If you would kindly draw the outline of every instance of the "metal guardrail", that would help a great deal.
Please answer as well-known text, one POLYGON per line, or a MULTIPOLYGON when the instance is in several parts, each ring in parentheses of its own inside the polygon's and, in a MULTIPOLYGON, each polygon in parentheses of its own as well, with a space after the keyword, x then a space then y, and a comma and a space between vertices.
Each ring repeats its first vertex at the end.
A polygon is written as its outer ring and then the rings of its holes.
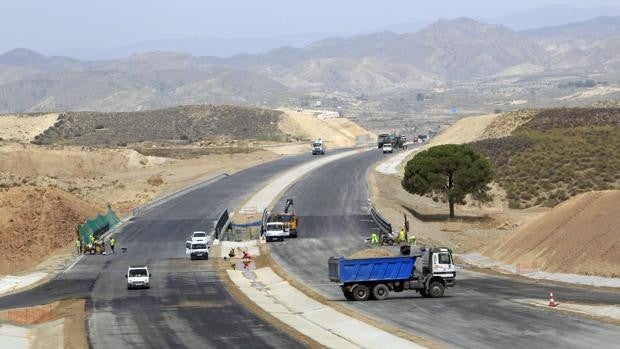
POLYGON ((370 215, 372 219, 382 232, 388 234, 392 233, 392 225, 384 218, 381 215, 376 209, 372 203, 370 199, 368 199, 368 202, 370 210, 370 215))
POLYGON ((260 234, 262 236, 264 236, 266 229, 266 223, 268 215, 268 210, 265 208, 263 212, 261 223, 260 234))
POLYGON ((225 231, 227 227, 230 223, 230 216, 227 209, 224 209, 224 210, 220 215, 217 221, 216 222, 214 229, 214 235, 216 239, 220 239, 220 237, 223 231, 225 231))

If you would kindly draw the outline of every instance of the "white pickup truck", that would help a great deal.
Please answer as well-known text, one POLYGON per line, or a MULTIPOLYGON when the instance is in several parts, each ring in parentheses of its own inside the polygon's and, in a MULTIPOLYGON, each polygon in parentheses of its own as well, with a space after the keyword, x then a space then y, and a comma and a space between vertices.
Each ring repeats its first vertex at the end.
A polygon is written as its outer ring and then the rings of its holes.
POLYGON ((209 259, 209 249, 208 242, 209 238, 205 232, 198 231, 193 233, 190 240, 186 241, 186 255, 190 255, 190 260, 199 259, 209 259))
POLYGON ((279 240, 283 240, 284 238, 289 236, 289 232, 286 230, 283 222, 268 222, 266 224, 265 237, 267 241, 279 240))

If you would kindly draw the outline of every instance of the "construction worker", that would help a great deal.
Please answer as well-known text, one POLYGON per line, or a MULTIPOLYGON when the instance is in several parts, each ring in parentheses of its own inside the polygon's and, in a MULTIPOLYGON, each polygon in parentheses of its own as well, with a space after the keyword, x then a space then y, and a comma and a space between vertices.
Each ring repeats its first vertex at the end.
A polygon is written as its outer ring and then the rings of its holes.
POLYGON ((91 245, 94 244, 95 240, 95 238, 93 234, 91 233, 89 236, 89 242, 91 245))
POLYGON ((373 244, 377 244, 379 243, 379 239, 377 234, 374 231, 371 235, 370 239, 370 243, 373 244))
POLYGON ((112 236, 109 240, 109 243, 113 254, 115 254, 115 240, 112 236))
POLYGON ((409 242, 411 246, 415 246, 416 244, 416 238, 414 234, 412 233, 410 233, 409 242))
POLYGON ((401 229, 399 233, 399 242, 406 242, 406 234, 404 229, 401 229))
POLYGON ((81 253, 81 242, 79 238, 75 240, 75 245, 77 252, 78 257, 81 253))

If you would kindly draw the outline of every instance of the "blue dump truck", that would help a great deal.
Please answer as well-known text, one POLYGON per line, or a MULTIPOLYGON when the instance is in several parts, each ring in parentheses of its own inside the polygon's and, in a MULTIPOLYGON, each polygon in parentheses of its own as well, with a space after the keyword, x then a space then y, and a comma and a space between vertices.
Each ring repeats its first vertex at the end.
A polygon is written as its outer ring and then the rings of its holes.
POLYGON ((349 259, 342 257, 331 257, 328 262, 330 282, 339 282, 344 296, 348 300, 365 301, 372 298, 379 300, 387 299, 389 292, 401 292, 407 290, 414 290, 424 297, 442 297, 446 288, 455 286, 456 271, 451 252, 448 248, 436 248, 414 247, 410 255, 404 256, 354 259, 349 259))

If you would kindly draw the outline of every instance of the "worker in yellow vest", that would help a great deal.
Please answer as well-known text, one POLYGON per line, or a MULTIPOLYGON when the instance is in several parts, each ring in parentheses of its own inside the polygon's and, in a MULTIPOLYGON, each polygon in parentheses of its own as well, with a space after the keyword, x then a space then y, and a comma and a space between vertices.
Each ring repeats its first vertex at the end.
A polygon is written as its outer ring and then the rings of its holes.
POLYGON ((377 244, 379 243, 379 239, 377 234, 373 232, 371 235, 370 239, 370 243, 373 244, 377 244))
POLYGON ((406 234, 404 229, 401 229, 399 233, 399 242, 406 242, 406 234))
POLYGON ((109 240, 110 246, 113 254, 115 254, 115 240, 112 236, 109 240))
POLYGON ((81 253, 81 242, 79 238, 75 240, 75 246, 77 251, 77 255, 80 255, 81 253))
POLYGON ((412 233, 410 233, 409 242, 411 246, 415 246, 416 244, 416 238, 414 234, 412 233))

